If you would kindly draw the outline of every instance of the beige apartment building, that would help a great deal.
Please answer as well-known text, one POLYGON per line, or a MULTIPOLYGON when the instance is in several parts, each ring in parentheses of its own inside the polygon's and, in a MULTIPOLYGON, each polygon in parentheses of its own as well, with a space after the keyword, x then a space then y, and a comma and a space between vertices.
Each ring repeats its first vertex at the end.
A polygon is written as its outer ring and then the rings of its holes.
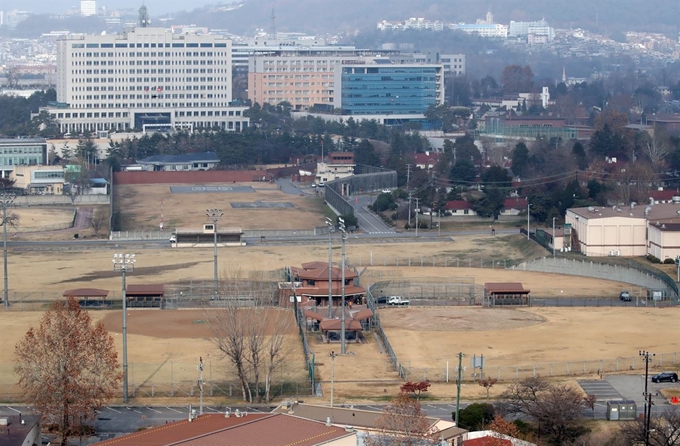
POLYGON ((253 103, 266 104, 277 104, 284 101, 290 102, 294 110, 306 110, 316 104, 331 106, 334 94, 334 77, 335 67, 350 60, 358 60, 357 56, 339 55, 288 55, 284 57, 278 55, 257 55, 249 58, 248 81, 248 98, 253 103))
POLYGON ((662 261, 680 255, 680 196, 669 203, 606 207, 575 208, 567 210, 565 222, 572 225, 572 249, 580 252, 587 256, 638 256, 653 255, 662 261))

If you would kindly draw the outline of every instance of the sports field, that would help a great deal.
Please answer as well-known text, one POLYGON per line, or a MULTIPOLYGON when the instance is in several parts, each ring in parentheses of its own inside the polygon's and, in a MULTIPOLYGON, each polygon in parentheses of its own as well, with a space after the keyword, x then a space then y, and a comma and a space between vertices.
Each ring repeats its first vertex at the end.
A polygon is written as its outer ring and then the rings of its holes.
MULTIPOLYGON (((245 229, 309 229, 324 225, 323 206, 323 198, 297 196, 281 192, 275 183, 251 183, 225 184, 225 188, 231 186, 242 192, 172 193, 171 188, 185 185, 154 184, 148 185, 125 185, 117 186, 118 207, 121 211, 122 230, 136 230, 152 228, 158 228, 163 213, 164 227, 171 229, 178 228, 197 228, 206 222, 205 211, 209 208, 223 208, 224 215, 220 223, 223 227, 237 227, 245 229), (278 203, 290 203, 288 207, 274 207, 278 203)), ((214 188, 220 185, 211 184, 204 186, 214 188)))

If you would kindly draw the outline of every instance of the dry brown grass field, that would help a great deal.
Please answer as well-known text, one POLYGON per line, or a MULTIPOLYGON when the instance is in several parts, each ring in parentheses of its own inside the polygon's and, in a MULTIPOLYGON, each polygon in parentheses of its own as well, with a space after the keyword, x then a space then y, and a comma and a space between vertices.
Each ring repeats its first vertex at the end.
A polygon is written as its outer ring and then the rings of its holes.
POLYGON ((164 225, 167 229, 200 227, 205 221, 205 209, 210 208, 223 208, 224 216, 220 224, 224 227, 238 227, 246 229, 306 229, 324 225, 323 206, 323 199, 286 194, 278 190, 276 184, 266 183, 238 183, 239 186, 251 186, 256 192, 210 193, 171 193, 169 184, 133 185, 125 185, 117 186, 117 193, 122 219, 123 230, 138 230, 158 227, 161 215, 161 199, 163 206, 164 225), (232 208, 230 202, 257 202, 267 203, 287 202, 293 204, 292 208, 232 208))
POLYGON ((8 210, 8 214, 15 214, 18 218, 18 222, 16 228, 8 228, 8 232, 18 232, 41 231, 57 225, 63 225, 67 224, 73 220, 74 211, 71 207, 49 208, 40 208, 35 207, 31 208, 16 208, 8 210))

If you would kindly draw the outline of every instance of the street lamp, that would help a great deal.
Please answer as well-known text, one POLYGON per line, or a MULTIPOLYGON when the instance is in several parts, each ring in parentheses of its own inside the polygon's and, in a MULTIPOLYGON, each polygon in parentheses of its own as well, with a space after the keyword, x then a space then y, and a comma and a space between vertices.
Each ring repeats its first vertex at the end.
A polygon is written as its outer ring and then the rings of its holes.
POLYGON ((553 247, 552 252, 554 258, 555 256, 555 225, 556 217, 553 217, 552 220, 552 249, 553 247))
POLYGON ((211 208, 206 210, 206 216, 213 222, 214 240, 214 289, 215 297, 217 297, 218 289, 218 266, 217 243, 218 238, 217 225, 217 221, 221 219, 224 214, 222 209, 211 208))
POLYGON ((328 289, 329 287, 328 296, 328 309, 329 313, 328 317, 332 319, 332 296, 333 298, 332 289, 332 237, 333 223, 330 218, 326 217, 326 223, 328 227, 328 232, 329 236, 328 243, 329 241, 328 250, 328 289))
POLYGON ((652 394, 648 392, 648 385, 649 363, 653 361, 655 354, 647 351, 643 350, 639 351, 639 355, 645 363, 645 380, 644 391, 643 395, 645 399, 644 420, 644 426, 643 424, 644 431, 645 445, 649 446, 650 421, 651 417, 652 394))
POLYGON ((124 254, 113 254, 113 261, 114 271, 121 271, 122 275, 122 325, 123 347, 123 402, 127 404, 128 402, 128 375, 127 352, 127 324, 126 320, 127 312, 126 283, 126 274, 128 271, 132 272, 136 261, 135 254, 124 254))
POLYGON ((341 354, 346 354, 345 337, 345 315, 346 311, 345 306, 345 251, 346 231, 344 219, 339 218, 339 228, 342 233, 341 266, 341 336, 341 354))
POLYGON ((8 290, 8 282, 7 249, 7 225, 8 221, 7 216, 7 206, 12 204, 16 196, 11 193, 2 193, 0 196, 0 206, 2 206, 2 215, 3 237, 3 257, 4 279, 4 303, 5 309, 9 309, 8 290))
POLYGON ((331 362, 331 380, 330 401, 330 406, 333 407, 334 395, 334 360, 337 355, 333 350, 330 354, 331 362))

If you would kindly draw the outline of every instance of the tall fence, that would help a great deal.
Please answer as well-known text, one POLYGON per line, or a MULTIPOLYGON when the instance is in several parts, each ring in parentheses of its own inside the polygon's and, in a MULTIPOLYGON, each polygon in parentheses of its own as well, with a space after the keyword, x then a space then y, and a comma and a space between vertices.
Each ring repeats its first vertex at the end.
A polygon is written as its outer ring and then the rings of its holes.
POLYGON ((667 275, 660 271, 652 272, 633 267, 633 262, 628 266, 601 263, 588 260, 577 260, 577 259, 546 257, 517 265, 515 269, 521 270, 582 276, 633 284, 652 290, 658 290, 663 292, 666 298, 678 300, 678 288, 676 283, 667 275))
POLYGON ((398 372, 399 376, 403 378, 402 373, 403 371, 402 366, 397 357, 381 324, 379 315, 376 309, 376 300, 372 292, 379 287, 389 285, 385 282, 380 282, 370 286, 367 290, 367 305, 373 312, 373 326, 378 337, 379 342, 382 344, 382 348, 389 357, 389 361, 391 364, 393 369, 398 372))
MULTIPOLYGON (((491 377, 501 381, 509 381, 531 377, 579 377, 612 373, 621 373, 641 370, 645 370, 645 364, 638 355, 625 357, 580 360, 557 362, 528 362, 514 365, 502 364, 494 364, 493 360, 485 359, 485 365, 483 369, 473 367, 471 362, 472 354, 467 354, 465 361, 462 376, 462 381, 473 382, 486 377, 491 377)), ((458 372, 458 358, 453 356, 449 359, 442 358, 430 366, 412 365, 413 361, 401 361, 399 370, 401 377, 405 380, 415 381, 428 380, 432 382, 455 382, 458 372)), ((674 369, 678 366, 680 359, 680 352, 656 354, 650 367, 654 370, 674 369)))
POLYGON ((110 202, 110 195, 100 194, 93 195, 77 195, 72 202, 71 197, 64 195, 20 195, 15 198, 13 205, 18 207, 47 206, 64 206, 83 205, 108 205, 110 202))
POLYGON ((326 183, 325 192, 325 201, 337 212, 341 215, 353 215, 355 208, 343 197, 353 193, 387 189, 392 189, 397 187, 397 175, 396 171, 388 170, 367 166, 358 166, 355 170, 355 175, 331 181, 326 183))
MULTIPOLYGON (((267 238, 292 237, 310 237, 328 235, 329 228, 327 226, 303 229, 273 229, 269 230, 243 229, 243 238, 259 238, 263 243, 267 238)), ((169 240, 174 231, 170 227, 163 230, 156 228, 146 228, 146 229, 111 231, 109 235, 110 240, 169 240)))

